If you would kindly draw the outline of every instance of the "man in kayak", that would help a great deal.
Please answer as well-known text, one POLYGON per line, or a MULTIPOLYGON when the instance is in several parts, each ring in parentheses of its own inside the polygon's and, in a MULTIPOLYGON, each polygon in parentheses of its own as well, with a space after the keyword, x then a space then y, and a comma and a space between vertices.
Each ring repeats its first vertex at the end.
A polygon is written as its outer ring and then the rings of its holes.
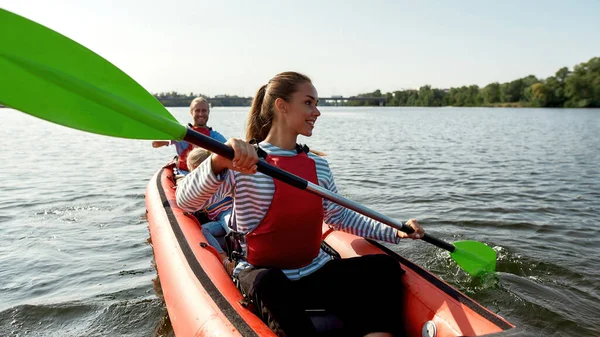
MULTIPOLYGON (((226 138, 218 132, 207 126, 210 113, 210 107, 208 101, 202 97, 197 97, 190 103, 190 112, 193 122, 192 128, 197 131, 205 135, 222 142, 226 142, 226 138)), ((193 145, 185 141, 153 141, 151 145, 155 148, 174 144, 178 155, 177 169, 181 175, 186 175, 190 170, 187 166, 187 156, 194 147, 193 145)))
POLYGON ((236 152, 233 160, 214 154, 181 181, 176 193, 177 205, 188 212, 199 209, 226 195, 235 197, 230 225, 243 237, 242 243, 244 259, 238 263, 233 273, 244 293, 258 305, 262 317, 279 336, 313 336, 316 332, 306 309, 325 309, 341 319, 346 330, 354 334, 367 336, 400 336, 404 330, 401 322, 403 303, 401 287, 402 270, 398 262, 390 255, 372 255, 343 259, 335 259, 321 248, 322 222, 334 229, 377 240, 398 244, 402 238, 420 239, 425 233, 414 218, 405 223, 415 231, 409 235, 310 193, 290 186, 261 173, 256 173, 259 154, 269 163, 337 194, 337 189, 327 160, 309 151, 307 147, 297 144, 298 135, 310 137, 320 114, 316 89, 305 75, 293 72, 285 72, 277 75, 259 89, 254 99, 248 120, 247 139, 258 145, 258 150, 252 143, 239 139, 230 139, 225 143, 236 152))

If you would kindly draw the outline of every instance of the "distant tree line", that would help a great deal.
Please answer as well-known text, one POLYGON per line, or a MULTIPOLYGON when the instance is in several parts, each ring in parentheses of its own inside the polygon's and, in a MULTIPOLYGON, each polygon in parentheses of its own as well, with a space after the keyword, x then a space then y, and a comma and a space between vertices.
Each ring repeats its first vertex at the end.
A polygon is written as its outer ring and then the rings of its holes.
MULTIPOLYGON (((476 85, 465 86, 447 89, 441 89, 433 88, 429 85, 422 86, 417 90, 405 90, 383 93, 379 90, 373 92, 356 95, 357 97, 384 98, 386 106, 468 106, 539 107, 560 107, 575 108, 600 107, 600 57, 594 57, 587 62, 581 63, 575 66, 572 71, 565 67, 561 68, 552 76, 545 79, 538 79, 534 74, 505 83, 491 83, 482 88, 476 85)), ((253 97, 246 97, 223 95, 211 97, 201 94, 188 93, 188 95, 175 92, 161 93, 153 95, 166 106, 188 106, 193 98, 201 96, 207 98, 212 106, 250 106, 253 97)), ((348 106, 377 106, 380 102, 376 100, 349 100, 342 104, 348 106)), ((328 105, 327 102, 320 102, 321 105, 328 105)))
MULTIPOLYGON (((571 72, 566 66, 558 70, 555 75, 544 79, 539 79, 532 75, 509 82, 503 83, 494 82, 482 88, 476 85, 465 86, 447 89, 432 88, 428 85, 423 86, 416 90, 405 90, 383 93, 379 90, 369 93, 358 94, 359 97, 384 97, 386 106, 503 106, 526 107, 564 107, 573 108, 600 107, 600 58, 595 57, 586 62, 576 65, 571 72)), ((347 101, 345 105, 353 106, 378 105, 377 101, 347 101)))
MULTIPOLYGON (((218 106, 251 106, 253 97, 245 97, 225 95, 219 95, 211 97, 201 94, 196 94, 192 92, 188 94, 181 94, 174 91, 172 92, 164 92, 153 94, 165 107, 188 107, 193 99, 197 97, 203 97, 207 99, 213 107, 218 106)), ((325 106, 334 105, 334 103, 324 101, 319 103, 320 106, 325 106)))
POLYGON ((245 97, 225 95, 219 95, 211 97, 201 94, 196 94, 192 92, 188 94, 181 94, 174 91, 172 92, 162 92, 153 95, 165 106, 170 107, 185 107, 189 106, 192 100, 197 97, 204 97, 210 102, 211 106, 250 106, 253 98, 251 97, 245 97))

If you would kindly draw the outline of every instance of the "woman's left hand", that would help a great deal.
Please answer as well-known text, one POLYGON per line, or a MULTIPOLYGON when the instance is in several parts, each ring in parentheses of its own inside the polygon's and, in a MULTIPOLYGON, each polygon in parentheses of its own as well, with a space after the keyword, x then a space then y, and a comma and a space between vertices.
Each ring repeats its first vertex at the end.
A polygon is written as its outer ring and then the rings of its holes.
POLYGON ((424 230, 420 226, 417 220, 415 219, 409 219, 405 224, 410 227, 414 229, 414 232, 410 234, 400 231, 398 231, 398 237, 403 238, 421 239, 424 235, 424 230))

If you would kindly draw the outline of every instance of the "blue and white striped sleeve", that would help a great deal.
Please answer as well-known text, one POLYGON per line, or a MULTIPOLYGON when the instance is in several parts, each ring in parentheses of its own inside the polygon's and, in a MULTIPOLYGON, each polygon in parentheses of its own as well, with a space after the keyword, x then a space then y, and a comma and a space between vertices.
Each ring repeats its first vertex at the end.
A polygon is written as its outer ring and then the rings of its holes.
POLYGON ((197 168, 191 172, 183 179, 177 185, 176 197, 177 205, 185 211, 192 212, 199 210, 220 200, 225 196, 231 196, 234 183, 233 171, 226 170, 216 176, 212 170, 210 158, 201 163, 197 168))
MULTIPOLYGON (((397 235, 397 230, 391 227, 369 218, 337 204, 326 199, 323 199, 324 218, 324 222, 334 229, 346 232, 363 237, 393 243, 399 243, 400 239, 397 235)), ((318 177, 320 186, 327 189, 332 192, 337 194, 338 192, 332 173, 327 162, 324 158, 315 156, 318 177)))

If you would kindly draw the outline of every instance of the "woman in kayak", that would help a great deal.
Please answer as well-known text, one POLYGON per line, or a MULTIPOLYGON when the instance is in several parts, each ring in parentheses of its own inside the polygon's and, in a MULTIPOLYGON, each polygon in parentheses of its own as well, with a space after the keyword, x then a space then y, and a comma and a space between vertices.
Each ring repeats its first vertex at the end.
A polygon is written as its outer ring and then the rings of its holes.
POLYGON ((277 75, 258 90, 249 115, 246 138, 252 142, 231 138, 225 143, 234 149, 236 157, 232 160, 214 154, 183 180, 177 190, 177 203, 183 210, 196 211, 223 195, 234 196, 231 227, 243 235, 244 261, 239 262, 233 272, 245 294, 259 305, 263 318, 279 336, 314 336, 315 329, 305 309, 325 309, 341 319, 347 331, 366 336, 390 336, 402 334, 400 309, 403 305, 400 291, 402 270, 395 259, 387 255, 373 255, 344 259, 335 259, 321 248, 322 221, 332 228, 368 238, 398 244, 401 238, 419 239, 425 233, 415 219, 405 222, 416 231, 411 235, 401 232, 313 194, 290 186, 256 171, 259 155, 272 164, 336 193, 337 189, 327 161, 296 142, 299 135, 310 137, 319 115, 317 91, 307 76, 293 72, 285 72, 277 75))

